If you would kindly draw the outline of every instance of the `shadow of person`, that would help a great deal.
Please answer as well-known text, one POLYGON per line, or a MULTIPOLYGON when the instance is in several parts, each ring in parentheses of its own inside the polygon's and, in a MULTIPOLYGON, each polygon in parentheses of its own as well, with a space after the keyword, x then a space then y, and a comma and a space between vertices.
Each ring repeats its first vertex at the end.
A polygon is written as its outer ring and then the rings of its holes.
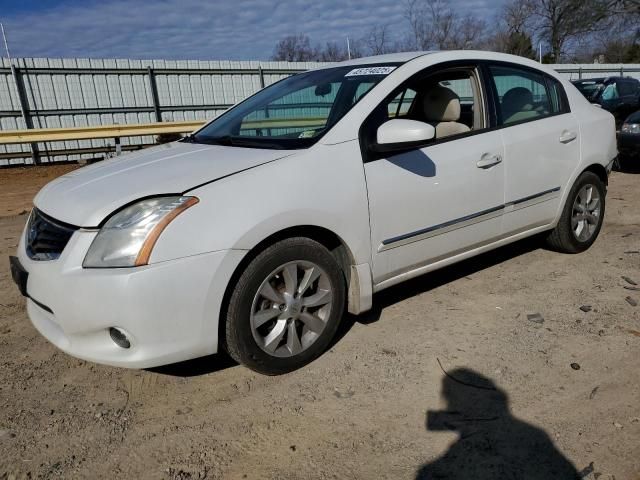
POLYGON ((460 438, 439 458, 421 467, 416 476, 417 480, 438 479, 496 480, 560 480, 581 478, 575 467, 557 449, 544 431, 510 415, 507 394, 495 386, 491 380, 469 369, 457 369, 447 374, 443 381, 442 393, 447 403, 446 411, 427 411, 426 429, 432 431, 456 431, 460 438))

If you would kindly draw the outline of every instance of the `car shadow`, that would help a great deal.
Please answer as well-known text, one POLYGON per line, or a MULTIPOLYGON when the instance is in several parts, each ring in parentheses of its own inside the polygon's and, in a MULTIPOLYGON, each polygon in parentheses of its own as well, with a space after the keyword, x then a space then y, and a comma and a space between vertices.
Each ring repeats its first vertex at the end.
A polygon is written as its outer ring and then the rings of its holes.
POLYGON ((388 161, 396 166, 408 171, 416 175, 427 178, 436 176, 436 165, 425 153, 420 150, 412 150, 412 151, 395 155, 389 158, 388 161))
POLYGON ((640 154, 633 156, 626 156, 618 159, 614 164, 614 170, 621 173, 632 174, 640 174, 640 154))
POLYGON ((452 282, 472 275, 483 270, 502 263, 542 247, 544 235, 536 235, 488 252, 479 255, 427 274, 420 276, 384 290, 374 295, 373 306, 371 310, 359 316, 351 318, 354 323, 369 324, 378 321, 384 309, 407 299, 437 288, 452 282))
POLYGON ((187 378, 209 374, 224 370, 239 365, 223 351, 219 353, 172 364, 146 369, 147 371, 163 375, 187 378))
POLYGON ((580 479, 592 472, 592 464, 579 474, 574 465, 556 448, 551 439, 542 429, 514 417, 510 412, 508 395, 488 378, 470 369, 460 368, 445 373, 442 383, 442 395, 447 404, 444 411, 426 411, 426 430, 434 432, 455 432, 459 437, 441 457, 420 466, 415 476, 416 480, 439 479, 466 479, 483 480, 506 479, 542 479, 571 480, 580 479))
MULTIPOLYGON (((435 272, 421 276, 385 290, 374 295, 373 307, 370 311, 358 316, 346 314, 342 321, 338 330, 328 348, 332 348, 344 338, 355 324, 371 324, 378 321, 385 308, 417 295, 434 289, 451 282, 471 275, 485 269, 499 264, 539 248, 541 244, 541 236, 534 236, 441 269, 435 272)), ((149 369, 147 371, 169 376, 188 377, 204 375, 227 369, 239 365, 224 352, 215 354, 191 360, 149 369)))

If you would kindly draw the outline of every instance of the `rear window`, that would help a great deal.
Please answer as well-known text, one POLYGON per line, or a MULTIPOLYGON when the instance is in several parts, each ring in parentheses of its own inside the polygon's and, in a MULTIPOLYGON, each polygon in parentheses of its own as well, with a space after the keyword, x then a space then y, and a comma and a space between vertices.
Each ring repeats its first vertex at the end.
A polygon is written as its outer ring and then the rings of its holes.
MULTIPOLYGON (((493 79, 499 102, 498 106, 499 120, 499 125, 506 125, 539 119, 560 112, 562 108, 558 97, 554 103, 552 94, 548 90, 546 77, 536 72, 516 67, 491 66, 489 70, 493 79)), ((556 89, 556 94, 560 93, 556 89)))
POLYGON ((629 80, 627 81, 621 81, 619 87, 621 96, 622 95, 633 95, 637 93, 638 91, 638 87, 637 82, 636 82, 629 80))
POLYGON ((593 99, 597 97, 599 93, 604 87, 604 82, 595 80, 586 80, 584 81, 578 81, 573 83, 580 92, 588 99, 593 99))

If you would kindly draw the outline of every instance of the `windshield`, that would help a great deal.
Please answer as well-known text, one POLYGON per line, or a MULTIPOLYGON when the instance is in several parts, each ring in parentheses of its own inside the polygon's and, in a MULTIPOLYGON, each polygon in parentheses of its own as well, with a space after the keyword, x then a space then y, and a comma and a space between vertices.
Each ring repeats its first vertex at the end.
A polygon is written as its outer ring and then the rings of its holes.
POLYGON ((254 148, 289 149, 307 148, 313 144, 348 112, 358 101, 388 74, 396 68, 398 64, 386 64, 382 66, 378 65, 340 67, 307 72, 289 77, 266 88, 225 113, 184 141, 254 148))
POLYGON ((596 98, 604 86, 604 81, 591 80, 593 81, 584 81, 574 82, 574 84, 578 89, 587 99, 592 100, 596 98))

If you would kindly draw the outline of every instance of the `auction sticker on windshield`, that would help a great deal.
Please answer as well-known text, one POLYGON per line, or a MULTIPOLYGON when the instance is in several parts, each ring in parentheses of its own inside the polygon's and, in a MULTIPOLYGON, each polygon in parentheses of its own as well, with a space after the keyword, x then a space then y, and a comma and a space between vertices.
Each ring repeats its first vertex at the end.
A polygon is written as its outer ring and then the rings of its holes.
POLYGON ((367 75, 387 75, 397 68, 396 66, 380 66, 378 67, 373 67, 357 68, 347 73, 344 77, 367 75))

